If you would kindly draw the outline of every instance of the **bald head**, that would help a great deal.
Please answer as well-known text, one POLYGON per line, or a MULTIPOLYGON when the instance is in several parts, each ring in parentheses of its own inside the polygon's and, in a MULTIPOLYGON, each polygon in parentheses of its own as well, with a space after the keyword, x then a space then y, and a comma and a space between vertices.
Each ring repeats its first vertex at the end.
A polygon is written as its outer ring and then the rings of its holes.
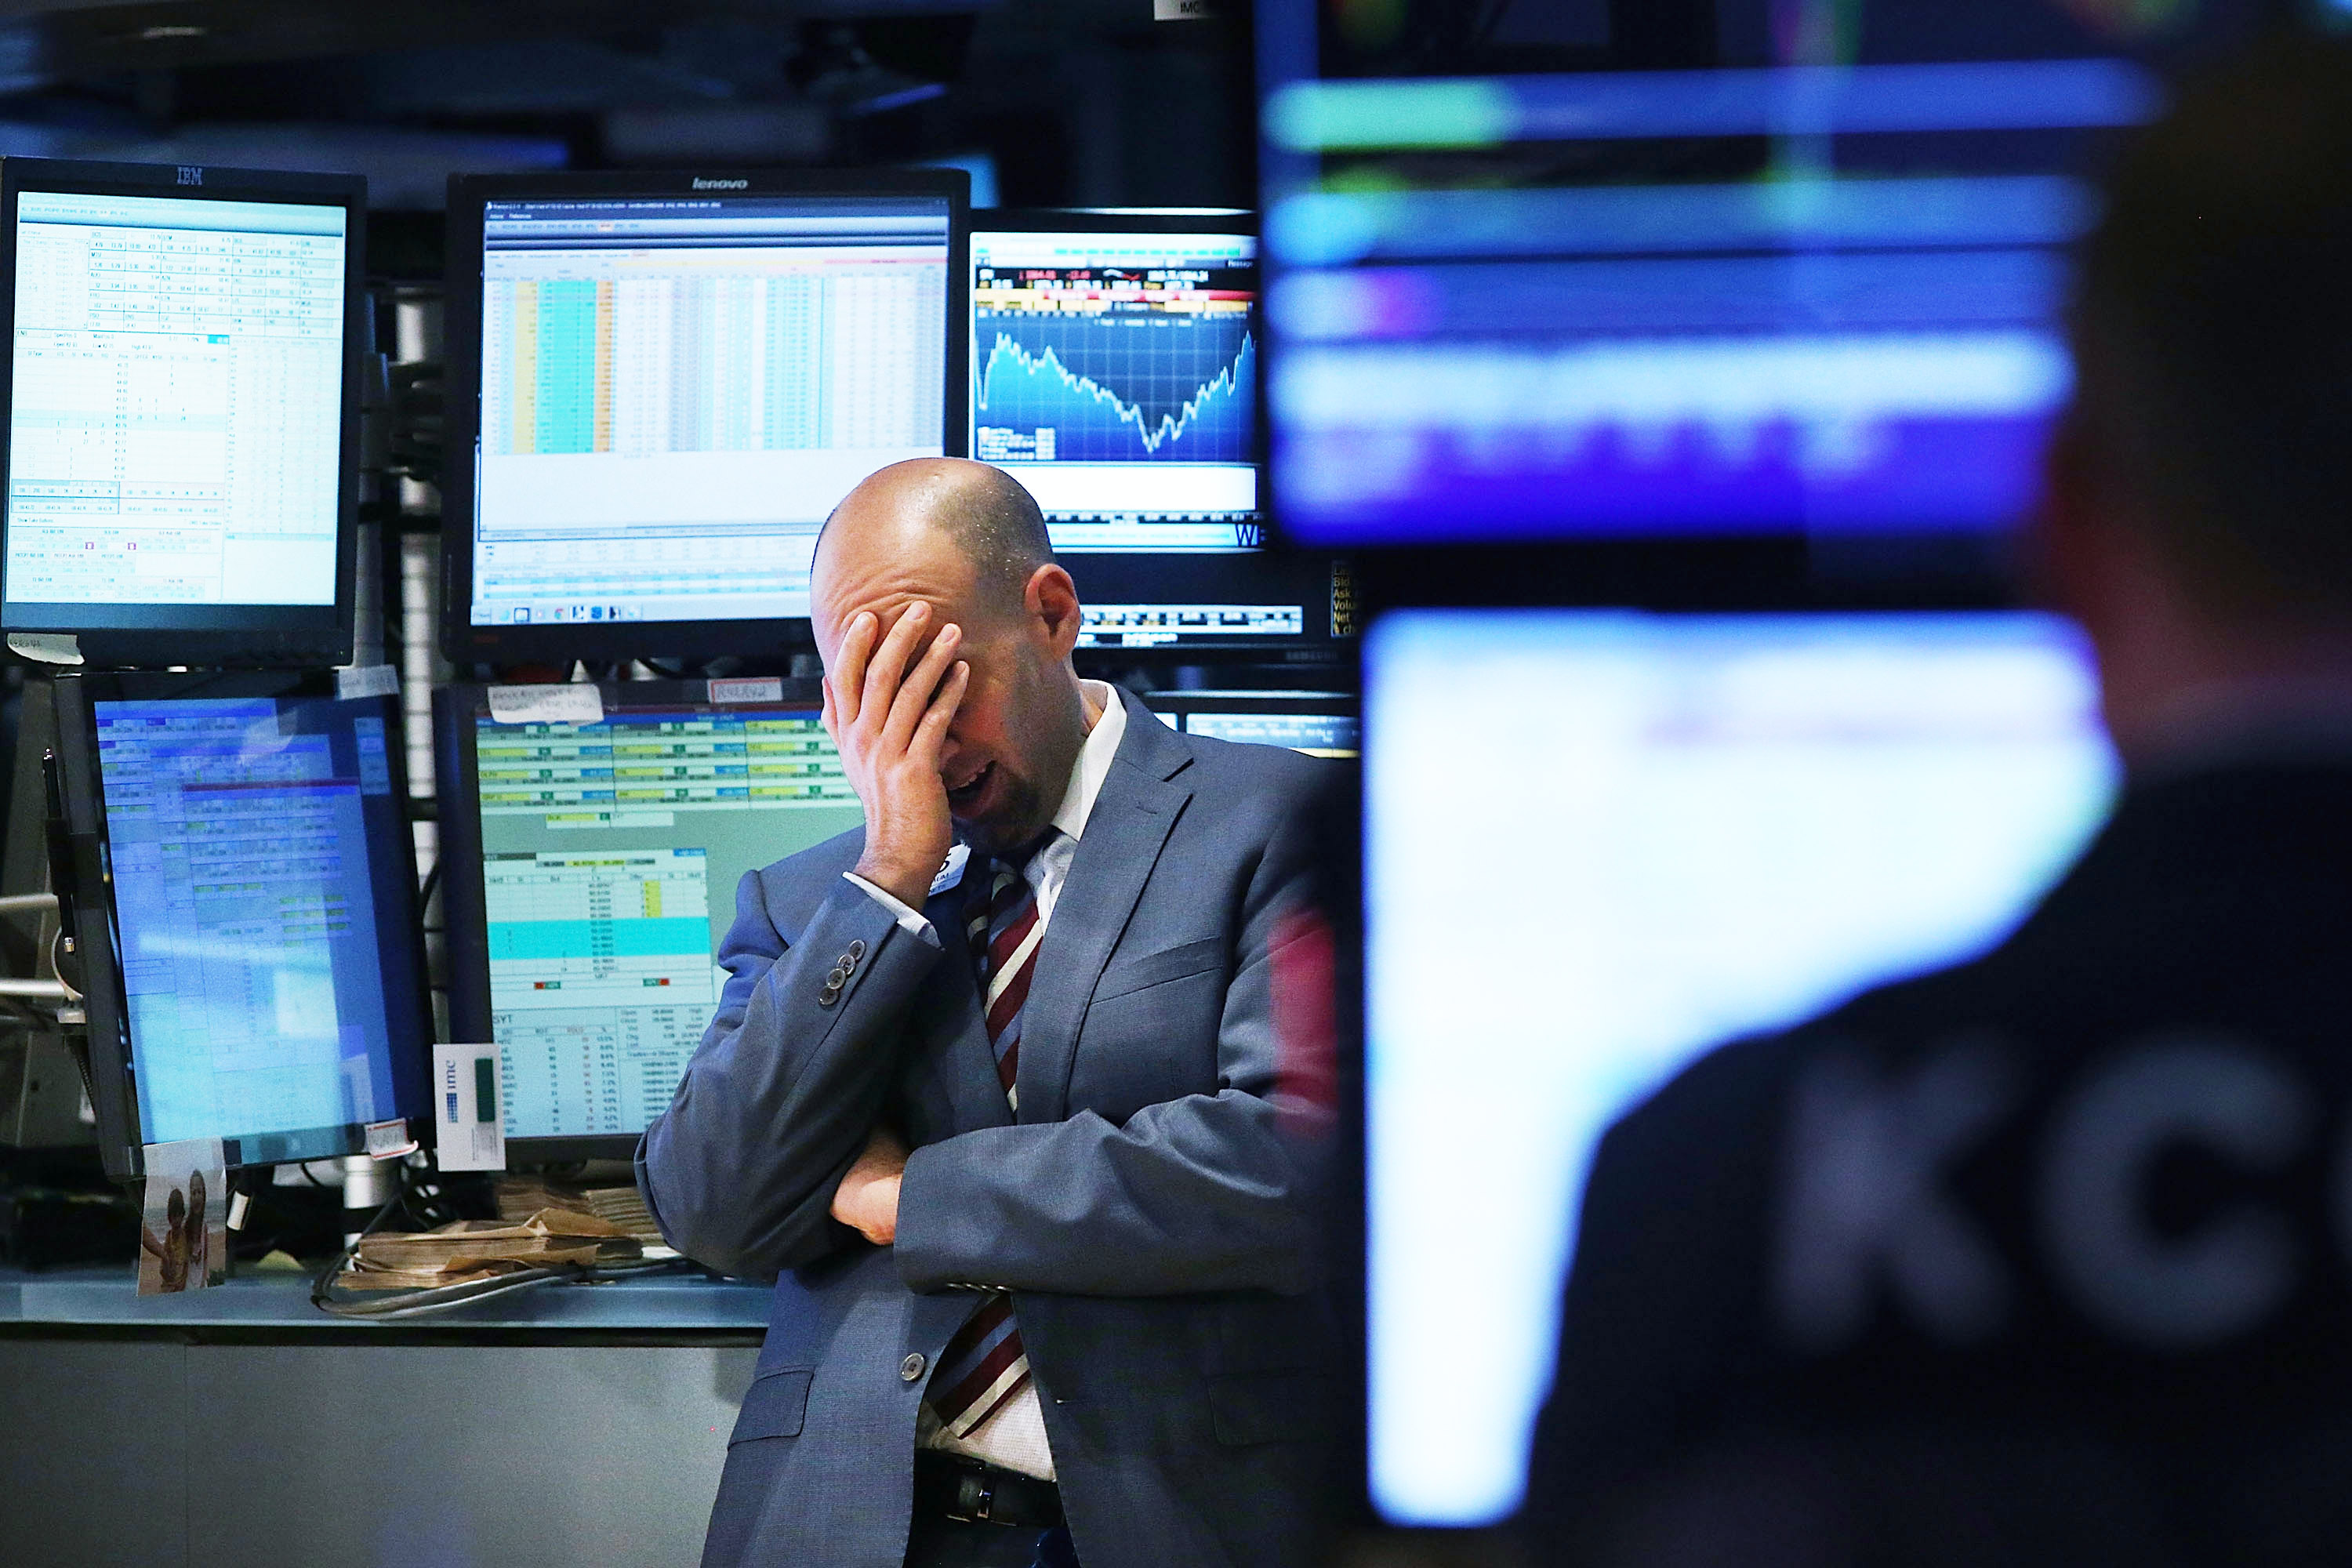
POLYGON ((1019 614, 1029 581, 1038 567, 1055 562, 1043 512, 1026 489, 1000 468, 963 458, 914 458, 886 467, 865 479, 834 510, 819 537, 814 575, 819 582, 861 576, 881 562, 934 555, 945 546, 970 574, 974 607, 1003 614, 1019 614))
POLYGON ((931 458, 897 463, 867 478, 836 507, 817 543, 811 578, 812 625, 835 705, 845 681, 864 699, 882 699, 952 627, 956 661, 967 676, 940 755, 940 780, 951 816, 967 842, 989 854, 1030 841, 1049 822, 1060 801, 1090 721, 1070 655, 1080 634, 1081 612, 1073 582, 1053 558, 1041 511, 1024 488, 999 468, 961 459, 931 458))

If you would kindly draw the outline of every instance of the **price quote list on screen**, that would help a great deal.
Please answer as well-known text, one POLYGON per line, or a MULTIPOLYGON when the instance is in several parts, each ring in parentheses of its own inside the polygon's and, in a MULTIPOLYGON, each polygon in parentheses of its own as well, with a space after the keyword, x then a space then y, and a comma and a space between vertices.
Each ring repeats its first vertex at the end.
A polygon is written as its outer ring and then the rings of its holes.
POLYGON ((20 210, 9 471, 9 599, 16 602, 178 605, 331 604, 336 585, 345 236, 341 208, 205 204, 142 197, 50 199, 27 192, 20 210))
MULTIPOLYGON (((487 842, 483 866, 494 1037, 502 1047, 503 1100, 509 1136, 576 1136, 635 1132, 666 1108, 717 1003, 710 847, 719 820, 754 811, 854 806, 856 798, 815 715, 753 710, 736 716, 677 712, 615 714, 601 725, 478 723, 476 735, 479 804, 487 842), (584 841, 579 850, 510 847, 541 828, 584 841), (605 847, 618 833, 661 836, 664 847, 605 847)), ((723 910, 734 867, 718 876, 723 910)))

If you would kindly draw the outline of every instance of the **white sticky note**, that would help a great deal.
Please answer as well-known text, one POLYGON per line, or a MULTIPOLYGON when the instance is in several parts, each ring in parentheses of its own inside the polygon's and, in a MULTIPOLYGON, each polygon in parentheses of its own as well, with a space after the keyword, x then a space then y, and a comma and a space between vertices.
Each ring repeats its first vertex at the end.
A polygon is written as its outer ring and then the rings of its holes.
POLYGON ((783 694, 782 679, 775 677, 760 678, 725 678, 710 679, 708 683, 708 700, 713 704, 737 704, 781 701, 783 694))
POLYGON ((400 689, 397 669, 390 664, 374 665, 340 668, 336 671, 338 698, 344 701, 388 696, 397 696, 400 689))
POLYGON ((501 1047, 495 1044, 444 1044, 436 1046, 433 1084, 438 1164, 443 1171, 504 1171, 506 1161, 500 1088, 501 1047))
POLYGON ((604 715, 598 686, 586 682, 521 685, 492 685, 487 689, 492 717, 499 723, 551 723, 593 724, 603 722, 604 715))
POLYGON ((75 634, 13 632, 6 635, 7 647, 21 657, 37 662, 78 666, 85 662, 75 634))
POLYGON ((363 1126, 363 1146, 368 1156, 378 1161, 400 1158, 417 1150, 420 1142, 412 1132, 405 1119, 394 1119, 363 1126))

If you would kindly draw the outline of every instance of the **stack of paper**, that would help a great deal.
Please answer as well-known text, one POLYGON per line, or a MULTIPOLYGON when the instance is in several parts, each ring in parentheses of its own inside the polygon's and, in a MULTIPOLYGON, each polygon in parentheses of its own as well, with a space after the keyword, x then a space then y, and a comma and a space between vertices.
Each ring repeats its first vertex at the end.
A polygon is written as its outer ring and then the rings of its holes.
POLYGON ((587 1185, 553 1179, 539 1174, 501 1176, 497 1186, 499 1210, 503 1219, 518 1221, 542 1207, 554 1206, 592 1214, 619 1227, 649 1248, 663 1247, 663 1238, 635 1184, 587 1185))
POLYGON ((465 1283, 553 1264, 609 1264, 635 1261, 643 1255, 639 1243, 622 1227, 591 1214, 544 1206, 519 1221, 457 1221, 425 1233, 377 1232, 362 1239, 352 1262, 338 1281, 350 1289, 410 1289, 465 1283))

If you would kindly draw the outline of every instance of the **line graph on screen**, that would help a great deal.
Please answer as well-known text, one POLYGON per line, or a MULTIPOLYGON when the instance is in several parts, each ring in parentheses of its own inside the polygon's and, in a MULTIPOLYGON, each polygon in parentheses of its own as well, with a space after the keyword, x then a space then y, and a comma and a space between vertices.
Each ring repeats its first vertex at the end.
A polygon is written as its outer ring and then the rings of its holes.
POLYGON ((977 455, 984 460, 1162 462, 1245 464, 1251 461, 1255 349, 1253 335, 1242 318, 1192 320, 1161 315, 1061 320, 1024 312, 982 321, 982 340, 987 346, 975 393, 977 455))

